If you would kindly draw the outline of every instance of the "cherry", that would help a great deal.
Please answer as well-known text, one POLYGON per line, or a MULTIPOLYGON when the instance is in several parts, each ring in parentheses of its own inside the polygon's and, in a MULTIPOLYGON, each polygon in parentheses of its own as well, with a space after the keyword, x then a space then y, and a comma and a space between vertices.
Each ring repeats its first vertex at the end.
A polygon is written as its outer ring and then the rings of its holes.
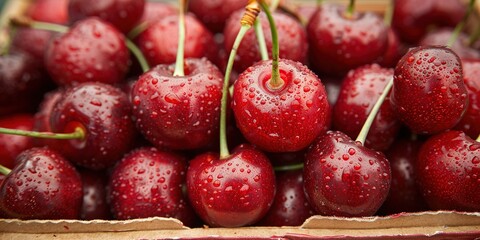
MULTIPOLYGON (((287 59, 304 63, 306 62, 308 44, 307 39, 306 31, 298 21, 292 17, 284 13, 278 12, 274 12, 273 15, 277 27, 280 53, 280 58, 287 59)), ((254 31, 250 30, 245 36, 237 52, 237 56, 235 59, 234 69, 239 72, 243 72, 249 67, 261 60, 261 55, 258 44, 256 35, 254 31)), ((227 21, 224 32, 224 47, 226 52, 230 52, 232 48, 236 35, 240 27, 238 23, 240 20, 242 11, 236 11, 227 21)), ((263 30, 267 49, 270 56, 272 55, 272 38, 269 29, 268 20, 264 14, 260 14, 259 20, 261 23, 261 27, 263 30)))
POLYGON ((249 145, 239 145, 231 155, 224 159, 220 159, 217 153, 205 153, 198 156, 191 160, 187 173, 187 190, 189 198, 193 207, 202 220, 211 226, 232 227, 236 227, 254 224, 262 218, 267 212, 273 201, 275 193, 275 177, 273 169, 268 159, 265 155, 260 152, 249 145))
POLYGON ((69 0, 68 8, 68 12, 71 23, 72 22, 80 21, 89 17, 99 17, 113 25, 122 32, 126 33, 132 29, 136 25, 143 15, 145 4, 145 0, 102 0, 101 2, 96 0, 69 0))
POLYGON ((31 17, 33 20, 61 24, 66 24, 68 21, 68 4, 70 0, 37 0, 32 2, 27 11, 27 15, 31 17))
POLYGON ((132 90, 133 113, 136 119, 137 126, 147 139, 158 148, 166 147, 176 149, 193 149, 205 147, 218 136, 218 125, 220 110, 220 104, 222 84, 222 73, 211 63, 205 59, 185 59, 185 76, 172 76, 174 71, 174 65, 159 65, 142 75, 135 84, 132 90))
POLYGON ((307 26, 310 48, 310 61, 312 69, 322 74, 338 76, 342 76, 350 70, 375 61, 382 56, 387 48, 388 38, 388 31, 382 19, 378 16, 371 12, 347 14, 345 7, 338 5, 326 4, 322 4, 318 11, 312 16, 307 26))
POLYGON ((49 43, 52 37, 52 32, 42 30, 25 28, 18 28, 15 32, 12 41, 12 49, 19 49, 33 56, 36 61, 38 61, 40 66, 44 67, 44 56, 49 43))
MULTIPOLYGON (((382 68, 376 64, 371 64, 350 71, 343 80, 339 96, 333 110, 333 117, 332 121, 335 129, 341 131, 352 138, 358 135, 368 115, 378 98, 382 93, 388 81, 393 75, 393 70, 382 68)), ((366 140, 365 146, 377 150, 385 150, 391 145, 400 129, 401 123, 397 119, 389 101, 385 101, 379 111, 370 130, 366 140)))
POLYGON ((58 140, 56 144, 49 146, 61 152, 68 159, 76 164, 92 169, 102 169, 112 165, 116 162, 121 159, 124 154, 130 150, 136 133, 134 124, 131 118, 131 106, 127 96, 121 90, 109 85, 98 83, 88 82, 66 89, 63 95, 58 101, 52 111, 50 118, 50 127, 53 132, 62 133, 69 133, 73 132, 77 129, 81 129, 85 135, 82 139, 58 140))
POLYGON ((225 23, 233 13, 237 10, 243 9, 247 5, 248 1, 246 0, 195 0, 190 0, 189 3, 189 10, 195 14, 210 31, 215 32, 220 32, 224 30, 225 23))
MULTIPOLYGON (((450 39, 453 33, 453 29, 447 28, 443 28, 441 29, 435 30, 428 33, 421 39, 419 44, 425 46, 446 46, 450 39)), ((475 50, 468 46, 469 36, 465 33, 460 33, 456 40, 450 48, 462 59, 480 59, 480 53, 476 50, 475 50)))
POLYGON ((110 178, 109 187, 109 195, 112 211, 116 219, 122 220, 127 219, 151 217, 155 216, 166 217, 176 217, 183 208, 188 204, 182 192, 182 187, 185 182, 186 161, 182 156, 167 152, 158 150, 150 147, 137 149, 125 156, 115 167, 110 178))
POLYGON ((279 172, 276 173, 276 183, 277 189, 274 201, 269 211, 266 215, 257 225, 268 226, 299 226, 308 218, 314 214, 314 213, 307 201, 304 191, 302 169, 298 170, 279 172))
MULTIPOLYGON (((54 108, 56 103, 63 97, 63 89, 58 88, 54 90, 49 92, 44 95, 44 98, 40 104, 38 110, 34 116, 34 124, 32 130, 42 132, 52 132, 50 121, 51 114, 54 108)), ((32 138, 32 141, 35 146, 45 146, 49 145, 50 146, 57 144, 57 141, 61 141, 61 140, 41 138, 32 138)))
POLYGON ((478 124, 480 120, 480 60, 462 60, 464 82, 468 92, 468 101, 469 103, 466 111, 463 117, 460 121, 454 129, 461 130, 465 133, 472 138, 474 138, 480 134, 480 125, 478 124))
POLYGON ((79 217, 82 200, 82 182, 79 174, 72 165, 57 152, 47 148, 32 148, 21 153, 18 157, 17 164, 6 177, 0 189, 0 207, 9 218, 32 219, 76 219, 79 217))
POLYGON ((414 133, 427 134, 432 134, 440 132, 453 127, 459 122, 467 107, 467 91, 464 84, 462 70, 462 66, 459 58, 453 51, 447 48, 438 46, 425 47, 421 46, 412 49, 400 60, 395 69, 394 76, 394 84, 390 99, 391 105, 397 115, 414 133))
POLYGON ((106 188, 108 180, 107 176, 104 172, 100 171, 95 171, 84 169, 79 171, 81 176, 83 187, 83 198, 82 205, 80 213, 80 219, 85 220, 103 219, 106 220, 111 219, 111 215, 108 202, 107 204, 107 195, 106 188))
POLYGON ((392 26, 402 40, 411 43, 416 43, 421 39, 432 25, 437 26, 454 26, 461 21, 466 11, 466 9, 462 1, 456 0, 448 0, 444 1, 428 0, 420 2, 413 0, 396 0, 394 3, 394 8, 392 26))
MULTIPOLYGON (((148 28, 137 36, 136 41, 140 49, 143 53, 149 64, 153 66, 160 64, 170 64, 175 63, 178 45, 178 16, 167 16, 151 24, 147 27, 148 28)), ((213 36, 202 24, 202 23, 193 16, 189 15, 185 15, 186 37, 184 55, 185 58, 198 58, 207 57, 211 62, 218 63, 216 45, 214 41, 213 36)))
POLYGON ((420 188, 429 207, 433 210, 480 211, 480 196, 477 194, 480 190, 480 160, 479 156, 480 152, 480 143, 472 139, 460 131, 448 131, 435 135, 427 140, 420 150, 417 161, 418 181, 420 188))
POLYGON ((383 55, 378 59, 377 60, 378 64, 379 64, 384 67, 395 67, 398 62, 403 55, 403 50, 404 48, 398 36, 392 28, 388 28, 387 43, 387 48, 383 55))
POLYGON ((312 207, 318 214, 350 217, 357 216, 367 216, 372 215, 380 208, 387 196, 390 186, 391 177, 390 168, 388 161, 382 153, 371 150, 352 140, 346 134, 336 131, 329 131, 318 138, 308 151, 305 163, 304 172, 304 180, 305 192, 312 207))
POLYGON ((392 180, 390 190, 386 200, 379 211, 384 214, 392 214, 404 212, 416 212, 426 210, 428 209, 416 182, 417 178, 417 171, 415 167, 417 160, 417 156, 423 141, 411 139, 397 139, 389 149, 385 153, 390 163, 392 172, 392 180))
POLYGON ((279 87, 272 86, 272 61, 261 61, 249 68, 241 74, 235 83, 233 96, 232 107, 239 128, 248 141, 264 150, 272 152, 288 152, 302 150, 311 144, 315 138, 324 132, 328 117, 329 105, 324 87, 320 79, 305 66, 298 62, 283 59, 279 61, 280 77, 284 83, 279 87))
POLYGON ((92 17, 78 22, 68 30, 68 32, 53 40, 47 50, 45 64, 49 73, 55 82, 60 85, 70 85, 90 81, 94 81, 112 84, 117 83, 123 80, 128 69, 129 63, 129 52, 126 45, 124 36, 111 25, 97 18, 92 17))
POLYGON ((140 22, 147 22, 150 24, 152 24, 168 16, 173 16, 178 15, 178 12, 177 7, 176 9, 174 5, 168 3, 162 2, 151 1, 147 1, 146 3, 145 1, 145 7, 144 12, 142 18, 140 22))
MULTIPOLYGON (((18 154, 19 154, 23 151, 33 147, 32 139, 28 137, 12 135, 0 134, 0 164, 7 168, 14 168, 14 162, 18 154)), ((26 130, 33 130, 34 120, 33 115, 27 114, 16 114, 0 118, 0 127, 5 128, 19 129, 26 130)))

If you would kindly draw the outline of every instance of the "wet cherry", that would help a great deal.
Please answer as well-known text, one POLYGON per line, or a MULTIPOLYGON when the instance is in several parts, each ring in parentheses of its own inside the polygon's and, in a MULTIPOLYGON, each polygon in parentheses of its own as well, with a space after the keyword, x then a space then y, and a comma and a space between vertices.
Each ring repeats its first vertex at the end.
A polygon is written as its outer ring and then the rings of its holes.
MULTIPOLYGON (((21 136, 4 134, 0 134, 0 164, 7 168, 13 168, 15 164, 14 162, 17 157, 17 155, 26 150, 33 147, 32 138, 21 136)), ((26 130, 32 130, 34 123, 34 119, 33 115, 29 114, 16 114, 0 118, 0 127, 5 128, 17 129, 26 130)))

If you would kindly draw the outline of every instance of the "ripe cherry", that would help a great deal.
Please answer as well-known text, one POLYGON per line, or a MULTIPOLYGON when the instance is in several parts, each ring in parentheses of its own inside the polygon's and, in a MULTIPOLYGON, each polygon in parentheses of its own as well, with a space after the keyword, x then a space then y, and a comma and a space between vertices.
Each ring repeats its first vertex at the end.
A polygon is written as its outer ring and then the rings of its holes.
POLYGON ((465 133, 472 138, 474 138, 480 135, 480 125, 478 124, 480 120, 480 60, 462 60, 464 82, 468 92, 468 106, 466 111, 463 117, 454 129, 461 130, 465 133))
POLYGON ((213 32, 220 32, 224 30, 224 26, 227 21, 235 11, 243 8, 247 5, 248 1, 246 0, 191 0, 188 7, 190 11, 194 13, 205 26, 213 32))
MULTIPOLYGON (((18 154, 28 149, 33 147, 33 143, 31 138, 23 136, 0 134, 0 164, 7 168, 13 168, 15 164, 14 162, 18 154)), ((17 129, 26 130, 33 130, 34 120, 33 115, 29 114, 16 114, 0 118, 0 127, 5 128, 17 129)))

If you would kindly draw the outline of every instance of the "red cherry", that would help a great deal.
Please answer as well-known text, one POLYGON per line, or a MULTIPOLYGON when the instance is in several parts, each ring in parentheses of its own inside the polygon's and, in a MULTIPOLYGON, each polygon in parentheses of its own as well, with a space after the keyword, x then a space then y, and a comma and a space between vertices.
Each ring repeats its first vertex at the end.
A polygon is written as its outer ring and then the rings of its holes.
MULTIPOLYGON (((18 154, 19 154, 23 151, 33 147, 32 139, 28 137, 20 136, 16 135, 0 134, 0 165, 1 165, 7 168, 14 168, 14 162, 18 154)), ((32 130, 33 128, 34 120, 33 115, 25 114, 18 114, 14 115, 10 115, 2 118, 0 118, 0 127, 4 128, 26 130, 32 130)))
MULTIPOLYGON (((456 40, 450 48, 462 59, 480 59, 480 52, 474 49, 467 45, 469 38, 468 34, 461 32, 458 36, 456 40)), ((450 39, 453 33, 453 29, 449 28, 443 28, 441 29, 435 30, 428 33, 422 38, 419 44, 425 46, 446 46, 450 39)))
POLYGON ((107 196, 106 189, 108 178, 105 172, 99 171, 95 171, 83 169, 80 173, 83 185, 83 198, 81 210, 80 215, 80 219, 85 220, 103 219, 106 220, 111 219, 111 215, 109 205, 107 202, 107 196))
MULTIPOLYGON (((49 92, 45 94, 43 99, 39 106, 39 110, 35 113, 34 118, 34 124, 32 130, 42 132, 52 132, 50 120, 52 112, 54 108, 56 103, 63 97, 63 89, 57 88, 56 90, 49 92)), ((52 146, 58 143, 56 142, 61 140, 41 138, 32 138, 31 140, 35 146, 52 146)))
POLYGON ((249 68, 241 74, 235 83, 232 106, 237 125, 247 140, 260 148, 270 152, 288 152, 302 150, 311 144, 314 139, 325 131, 328 117, 329 106, 324 86, 318 77, 305 66, 298 62, 283 59, 279 61, 280 76, 284 83, 279 89, 273 89, 270 82, 272 70, 271 61, 262 61, 249 68))
POLYGON ((42 30, 27 28, 18 28, 15 32, 12 41, 12 49, 19 49, 33 56, 38 63, 44 68, 44 56, 49 43, 52 37, 52 32, 42 30))
POLYGON ((168 16, 178 16, 178 10, 174 5, 164 2, 149 1, 145 2, 145 7, 144 12, 142 18, 140 22, 147 22, 150 24, 152 24, 168 16))
MULTIPOLYGON (((341 131, 354 139, 359 133, 373 106, 382 93, 389 80, 393 77, 393 70, 382 68, 376 64, 364 66, 350 71, 343 80, 340 93, 333 110, 333 117, 332 121, 335 129, 341 131)), ((387 149, 394 140, 400 128, 401 124, 397 119, 388 99, 382 103, 383 104, 376 116, 368 134, 365 144, 366 147, 381 151, 387 149)))
POLYGON ((76 164, 92 169, 102 169, 112 165, 116 162, 121 159, 123 155, 131 149, 136 132, 134 124, 131 118, 131 105, 125 93, 118 89, 112 86, 100 83, 84 83, 67 89, 60 100, 59 99, 51 114, 50 123, 51 131, 59 133, 70 133, 75 131, 75 128, 82 128, 85 132, 85 139, 62 140, 51 146, 49 146, 61 152, 68 159, 76 164))
POLYGON ((67 8, 69 0, 36 0, 30 5, 27 11, 27 15, 31 17, 31 19, 38 21, 61 24, 66 24, 68 20, 68 12, 67 8))
POLYGON ((185 59, 185 77, 173 77, 174 65, 159 65, 140 77, 132 91, 133 112, 138 128, 149 141, 160 149, 166 147, 176 149, 194 149, 204 147, 218 138, 218 125, 220 113, 220 102, 222 94, 223 77, 220 71, 206 59, 185 59))
POLYGON ((387 49, 379 59, 377 59, 378 64, 379 64, 383 67, 395 67, 398 62, 403 55, 404 49, 404 47, 399 38, 397 34, 392 28, 388 28, 387 43, 387 49))
POLYGON ((79 174, 71 164, 55 151, 45 148, 32 148, 21 153, 18 157, 17 164, 7 176, 0 188, 0 207, 6 213, 9 218, 32 219, 78 219, 82 202, 82 183, 79 174))
POLYGON ((394 76, 394 84, 390 97, 391 105, 399 118, 415 133, 426 134, 431 134, 441 132, 453 127, 459 122, 467 107, 467 91, 464 84, 462 70, 462 65, 457 55, 451 50, 447 48, 438 46, 424 47, 423 46, 412 49, 400 60, 395 69, 394 76))
POLYGON ((461 130, 465 133, 472 138, 476 138, 480 133, 480 72, 480 60, 462 60, 464 82, 468 92, 468 106, 466 111, 463 117, 457 125, 454 129, 461 130))
POLYGON ((355 142, 342 132, 336 132, 330 131, 317 139, 307 154, 304 170, 304 180, 305 192, 312 207, 318 214, 350 217, 357 216, 369 216, 374 214, 380 207, 386 198, 389 191, 391 179, 391 170, 388 161, 382 153, 371 150, 355 142))
POLYGON ((89 17, 99 17, 110 23, 122 32, 126 33, 132 29, 136 25, 143 15, 145 4, 145 0, 104 0, 100 1, 96 0, 69 0, 68 8, 68 12, 71 23, 72 22, 80 21, 89 17))
POLYGON ((224 26, 227 21, 232 14, 237 10, 243 9, 247 5, 248 1, 246 0, 192 0, 188 2, 189 4, 188 9, 195 14, 210 31, 215 32, 220 32, 224 30, 224 26))
POLYGON ((381 56, 382 56, 387 48, 388 34, 388 30, 383 21, 380 17, 370 12, 360 13, 356 13, 350 18, 345 16, 345 7, 339 5, 323 4, 315 14, 311 18, 307 26, 310 48, 310 61, 312 69, 320 73, 329 75, 342 76, 350 70, 366 64, 372 63, 381 56))
POLYGON ((111 25, 97 18, 92 17, 78 22, 70 28, 68 32, 53 40, 47 50, 45 64, 51 76, 56 83, 60 85, 71 85, 75 83, 90 82, 117 83, 123 80, 128 69, 129 63, 129 52, 126 46, 124 36, 111 25))
POLYGON ((434 136, 427 140, 420 150, 417 161, 418 181, 420 188, 427 203, 432 210, 480 211, 480 183, 480 143, 475 141, 460 131, 448 131, 434 136))
POLYGON ((220 160, 218 154, 214 153, 206 153, 198 156, 190 161, 187 173, 187 192, 192 205, 196 212, 202 220, 210 226, 233 227, 239 227, 253 224, 262 218, 267 212, 273 201, 275 193, 275 177, 273 169, 270 163, 264 154, 247 145, 241 145, 235 149, 233 153, 227 158, 220 160))

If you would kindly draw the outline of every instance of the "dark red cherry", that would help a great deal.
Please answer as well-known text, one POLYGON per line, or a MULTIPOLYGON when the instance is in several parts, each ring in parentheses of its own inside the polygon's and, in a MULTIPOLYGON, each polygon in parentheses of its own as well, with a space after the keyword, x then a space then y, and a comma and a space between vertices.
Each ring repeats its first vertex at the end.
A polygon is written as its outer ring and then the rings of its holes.
POLYGON ((146 2, 145 3, 145 7, 144 12, 142 18, 140 22, 147 22, 150 24, 152 24, 168 16, 177 16, 178 14, 178 10, 175 6, 171 4, 166 2, 148 1, 146 2))
POLYGON ((336 76, 342 76, 350 70, 373 62, 386 52, 388 40, 388 30, 384 23, 382 18, 372 12, 356 13, 351 17, 346 16, 346 10, 344 6, 328 4, 323 4, 315 14, 311 18, 307 26, 307 31, 309 39, 309 46, 310 62, 313 70, 319 73, 336 76))
MULTIPOLYGON (((281 58, 306 63, 308 45, 306 32, 303 26, 294 18, 284 13, 274 11, 273 16, 277 29, 278 36, 279 56, 281 58)), ((258 42, 254 29, 252 27, 244 37, 237 51, 237 55, 233 67, 238 72, 242 72, 257 62, 261 60, 260 49, 259 51, 258 42)), ((241 25, 239 23, 244 11, 241 10, 234 13, 227 21, 224 32, 224 48, 228 54, 231 50, 241 25)), ((271 59, 272 42, 270 26, 266 16, 262 12, 259 17, 265 37, 266 46, 268 53, 271 59)))
MULTIPOLYGON (((46 93, 42 101, 39 106, 38 110, 34 116, 34 121, 33 130, 41 132, 52 132, 51 124, 50 121, 51 115, 56 103, 63 97, 63 88, 58 88, 54 90, 46 93)), ((62 140, 49 139, 43 138, 31 138, 31 140, 35 146, 51 146, 57 144, 57 142, 62 140)))
POLYGON ((480 143, 472 139, 460 131, 448 131, 436 135, 427 140, 420 150, 417 161, 418 183, 425 199, 429 207, 434 210, 480 211, 480 196, 478 193, 480 190, 480 143))
POLYGON ((249 0, 192 0, 188 2, 189 6, 188 7, 189 11, 193 12, 198 18, 210 31, 215 32, 220 32, 224 30, 224 26, 231 15, 236 11, 244 8, 247 4, 249 0))
POLYGON ((453 51, 448 48, 437 46, 420 46, 412 49, 400 60, 395 69, 394 76, 394 83, 390 98, 391 104, 396 114, 414 133, 425 134, 432 134, 444 131, 455 126, 459 122, 467 107, 467 91, 464 83, 462 71, 462 65, 459 58, 453 51))
POLYGON ((46 148, 32 148, 21 153, 18 157, 17 164, 7 176, 0 188, 0 207, 9 218, 32 219, 76 219, 79 217, 82 200, 82 182, 79 174, 71 164, 57 152, 46 148))
POLYGON ((68 21, 68 4, 69 0, 37 0, 32 2, 28 9, 26 14, 32 19, 38 21, 53 23, 62 24, 66 24, 68 21))
POLYGON ((222 93, 223 77, 220 71, 206 59, 185 59, 185 76, 181 77, 173 76, 174 65, 159 65, 142 75, 135 84, 131 94, 133 105, 133 112, 138 128, 149 141, 160 149, 166 147, 176 149, 194 149, 204 147, 218 138, 218 126, 220 114, 220 102, 222 93))
POLYGON ((467 89, 468 95, 468 106, 466 111, 463 117, 454 129, 461 130, 465 133, 472 138, 477 138, 480 134, 480 70, 480 60, 462 60, 464 82, 467 89))
POLYGON ((104 0, 100 1, 94 0, 69 0, 68 9, 69 18, 71 22, 79 21, 91 17, 99 17, 110 23, 122 32, 126 33, 132 29, 136 25, 143 15, 145 4, 145 0, 104 0))
POLYGON ((220 159, 217 153, 206 153, 198 156, 191 160, 187 173, 187 192, 192 205, 196 212, 203 221, 210 226, 215 227, 239 227, 253 224, 260 220, 267 212, 273 201, 275 193, 275 177, 273 169, 269 161, 264 154, 253 148, 247 145, 240 145, 228 158, 220 159))
POLYGON ((52 37, 52 32, 42 30, 27 28, 18 28, 15 32, 12 41, 12 45, 11 47, 15 49, 19 49, 33 56, 37 62, 39 62, 40 66, 44 67, 44 56, 49 43, 52 37))
POLYGON ((402 56, 403 56, 405 47, 404 47, 399 38, 397 34, 392 28, 388 28, 387 43, 387 48, 386 50, 377 61, 382 67, 395 67, 398 62, 402 56))
POLYGON ((65 140, 59 141, 50 147, 57 149, 60 152, 69 160, 79 165, 92 169, 102 169, 111 166, 116 162, 120 160, 125 153, 129 151, 135 138, 136 130, 133 122, 131 119, 131 106, 127 95, 119 89, 112 86, 100 83, 84 83, 67 89, 52 111, 50 119, 51 131, 59 133, 70 133, 75 131, 75 128, 82 128, 85 133, 84 139, 65 140))
POLYGON ((280 77, 285 83, 278 88, 273 89, 271 83, 271 61, 262 61, 249 68, 241 74, 235 83, 232 106, 238 127, 248 141, 262 149, 271 152, 289 152, 302 150, 311 144, 317 136, 325 132, 328 121, 330 107, 327 98, 324 86, 318 77, 305 66, 300 63, 285 59, 281 59, 279 63, 280 77))
POLYGON ((390 188, 391 176, 391 169, 388 161, 382 153, 371 150, 353 141, 346 134, 336 131, 330 131, 317 139, 307 154, 303 173, 304 179, 305 192, 312 207, 318 214, 350 217, 357 216, 369 216, 375 214, 387 197, 390 188))
POLYGON ((88 220, 101 219, 107 220, 112 218, 111 215, 109 205, 107 202, 107 194, 106 189, 108 180, 108 176, 105 172, 101 171, 95 171, 84 169, 79 171, 81 176, 83 187, 83 198, 81 210, 80 215, 80 219, 84 220, 88 220))
MULTIPOLYGON (((461 32, 455 41, 450 48, 462 59, 480 59, 480 52, 468 46, 469 37, 468 34, 461 32)), ((453 28, 443 28, 441 29, 435 30, 428 33, 421 39, 419 44, 425 46, 446 46, 450 39, 453 33, 453 28)))
MULTIPOLYGON (((32 138, 23 136, 4 134, 0 134, 0 165, 10 169, 14 167, 16 156, 25 150, 33 147, 32 138)), ((16 115, 11 115, 0 118, 0 127, 4 128, 24 130, 28 131, 33 129, 34 121, 33 115, 27 114, 14 114, 16 115)))
POLYGON ((104 21, 93 17, 78 22, 66 33, 53 40, 46 51, 45 65, 53 80, 60 85, 70 85, 85 82, 101 82, 111 84, 123 81, 129 66, 129 52, 126 46, 124 36, 111 25, 104 21))
MULTIPOLYGON (((333 110, 333 117, 332 121, 335 129, 341 131, 354 139, 360 132, 371 110, 382 93, 387 84, 393 76, 393 70, 380 67, 378 64, 364 66, 350 71, 343 80, 340 93, 333 110)), ((402 124, 398 121, 387 97, 376 116, 368 134, 365 144, 366 147, 381 151, 386 150, 394 140, 402 124)))
POLYGON ((276 192, 275 199, 269 211, 266 215, 257 225, 266 226, 299 226, 308 218, 315 214, 314 213, 309 204, 306 198, 303 185, 303 170, 293 170, 295 171, 276 172, 276 192))

